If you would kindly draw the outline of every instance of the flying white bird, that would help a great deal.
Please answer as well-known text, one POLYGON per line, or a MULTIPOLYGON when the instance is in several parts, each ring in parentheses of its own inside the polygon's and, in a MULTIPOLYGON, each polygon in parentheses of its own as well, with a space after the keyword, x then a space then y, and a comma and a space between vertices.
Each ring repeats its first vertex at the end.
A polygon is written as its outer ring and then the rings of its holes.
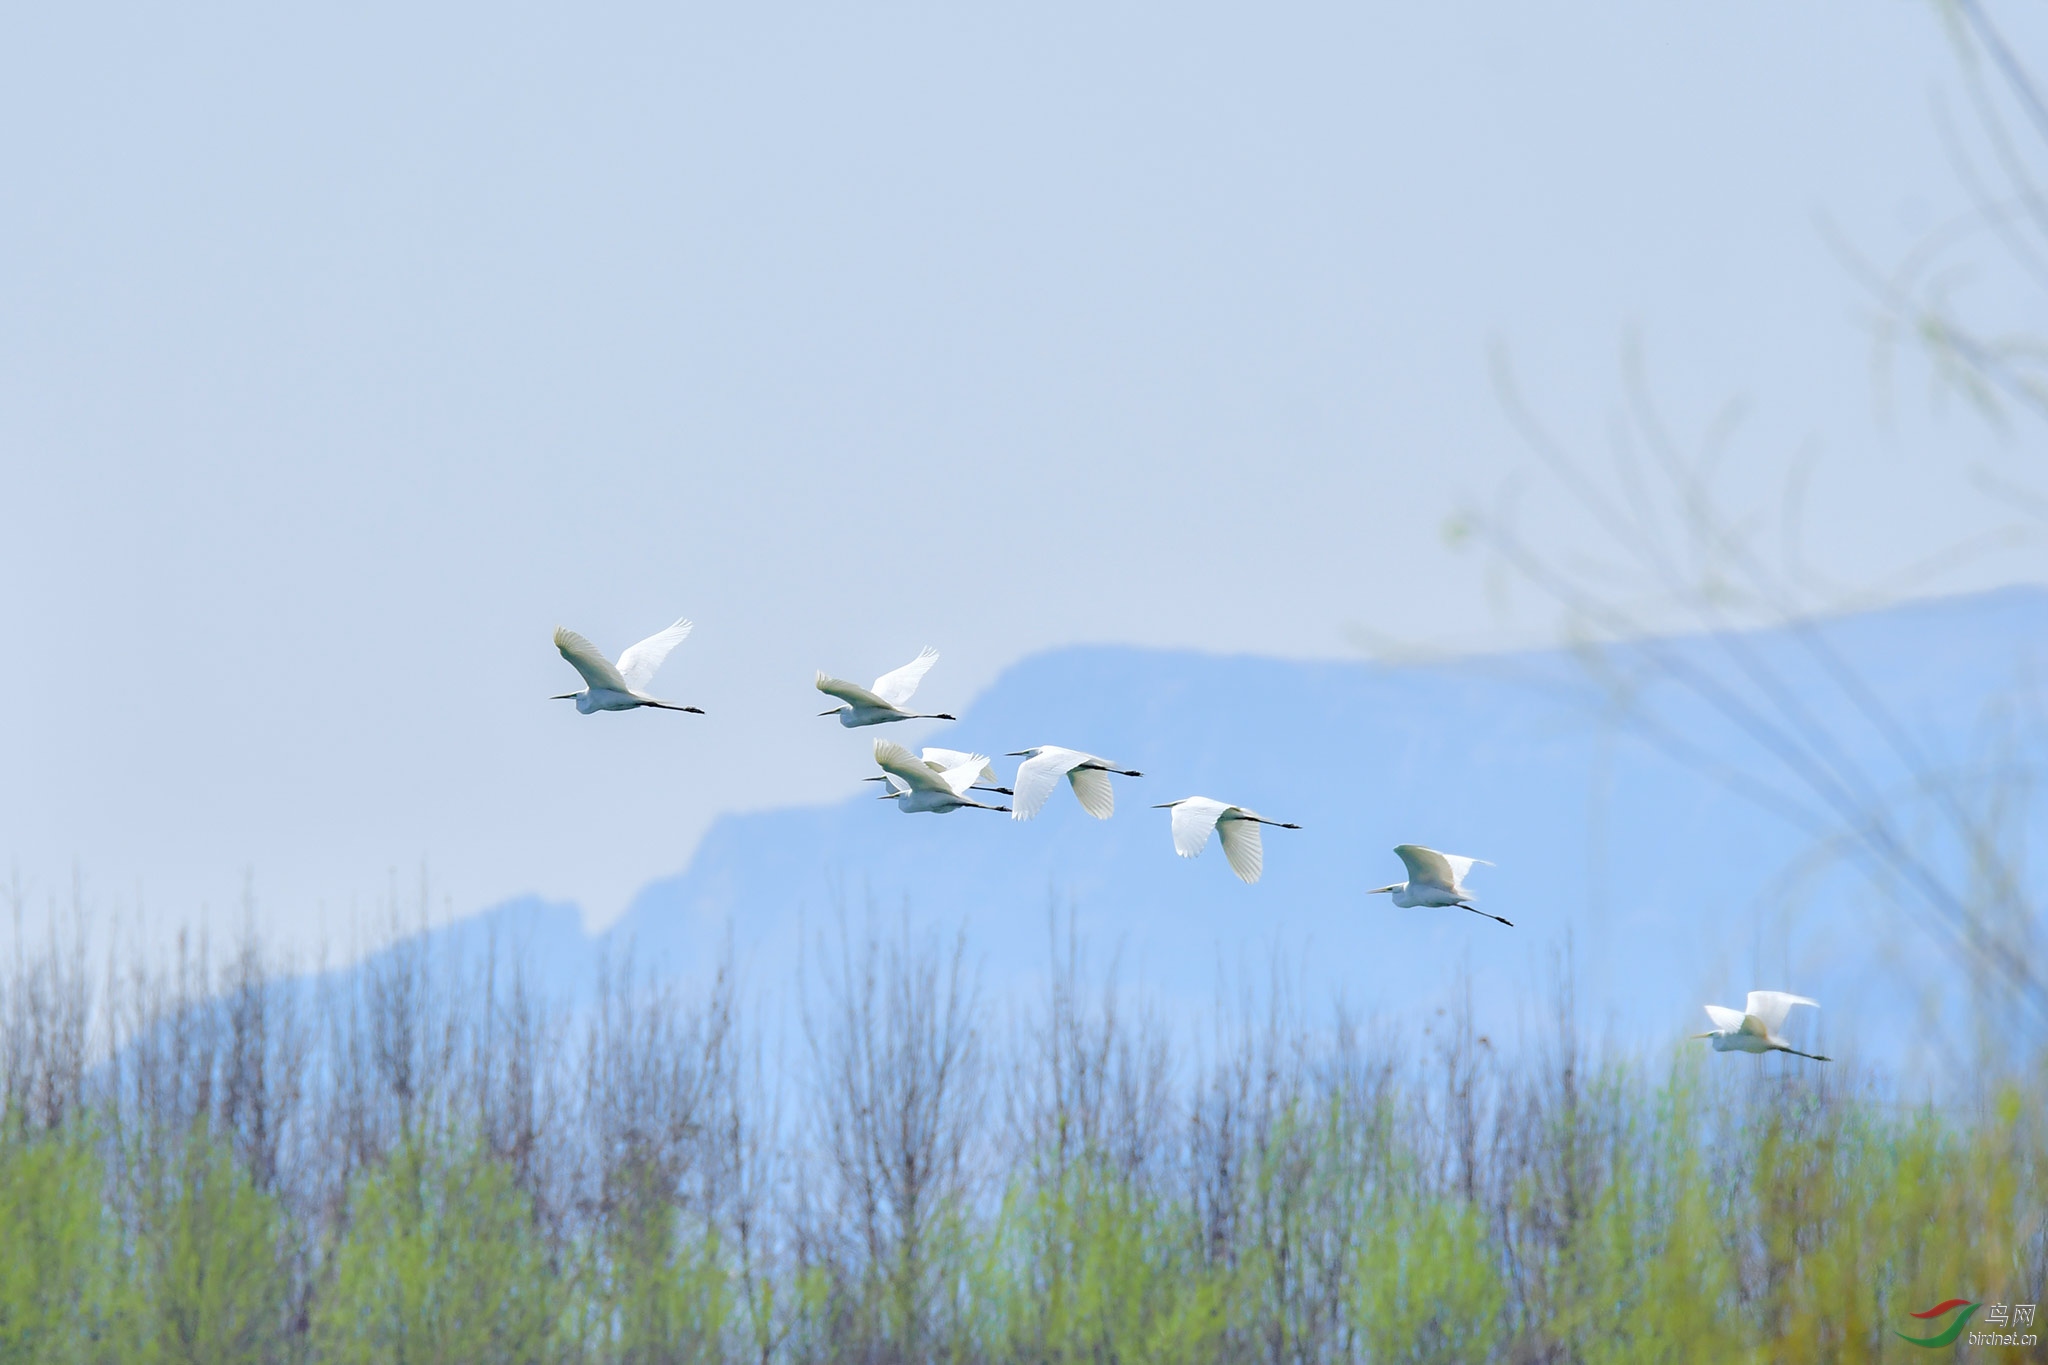
POLYGON ((1818 1061, 1830 1061, 1830 1058, 1793 1049, 1779 1033, 1791 1007, 1795 1005, 1819 1006, 1813 999, 1775 991, 1750 991, 1743 1011, 1715 1005, 1703 1006, 1717 1028, 1691 1037, 1709 1039, 1716 1052, 1735 1051, 1760 1054, 1772 1051, 1781 1051, 1818 1061))
MULTIPOLYGON (((1011 789, 1000 785, 995 771, 987 756, 928 745, 921 750, 920 756, 927 766, 943 774, 967 764, 975 765, 971 790, 982 790, 1008 795, 1012 794, 1011 789)), ((885 773, 861 779, 865 781, 892 781, 885 773)))
POLYGON ((1478 909, 1470 904, 1472 894, 1461 881, 1475 863, 1491 864, 1482 859, 1446 854, 1419 845, 1403 844, 1393 850, 1404 863, 1409 874, 1409 881, 1372 889, 1368 894, 1390 894, 1394 905, 1405 908, 1422 906, 1462 908, 1510 927, 1511 921, 1478 909))
POLYGON ((693 629, 691 621, 684 619, 624 650, 615 666, 586 638, 562 626, 554 630, 554 645, 587 683, 584 691, 557 695, 550 699, 573 699, 580 713, 587 714, 599 710, 625 710, 648 707, 703 714, 701 709, 654 698, 645 691, 662 662, 693 629))
POLYGON ((1255 883, 1261 875, 1263 859, 1260 824, 1299 830, 1298 824, 1272 821, 1246 808, 1227 804, 1204 797, 1190 797, 1152 807, 1170 810, 1175 850, 1180 857, 1192 858, 1203 852, 1212 831, 1219 833, 1227 861, 1237 876, 1246 883, 1255 883))
POLYGON ((1000 785, 998 776, 987 756, 927 745, 919 754, 927 764, 942 772, 947 772, 969 763, 979 764, 975 774, 975 789, 991 791, 1006 795, 1012 795, 1011 789, 1000 785))
POLYGON ((985 760, 964 763, 944 773, 936 771, 923 760, 891 740, 879 739, 874 742, 873 754, 876 763, 883 768, 889 786, 882 799, 895 799, 900 809, 906 812, 948 813, 963 807, 1008 812, 1009 807, 982 803, 967 795, 985 760))
POLYGON ((1039 746, 1006 755, 1026 759, 1019 767, 1015 781, 1015 821, 1032 819, 1046 803, 1062 775, 1068 779, 1083 809, 1094 818, 1107 820, 1114 810, 1114 795, 1108 774, 1142 777, 1139 771, 1119 769, 1097 756, 1057 746, 1039 746))
POLYGON ((927 647, 911 663, 878 677, 871 690, 833 677, 819 670, 814 684, 819 691, 839 698, 847 704, 819 714, 827 716, 837 715, 842 725, 851 728, 916 718, 955 719, 953 715, 941 713, 909 713, 901 708, 916 691, 920 681, 940 656, 937 650, 927 647))

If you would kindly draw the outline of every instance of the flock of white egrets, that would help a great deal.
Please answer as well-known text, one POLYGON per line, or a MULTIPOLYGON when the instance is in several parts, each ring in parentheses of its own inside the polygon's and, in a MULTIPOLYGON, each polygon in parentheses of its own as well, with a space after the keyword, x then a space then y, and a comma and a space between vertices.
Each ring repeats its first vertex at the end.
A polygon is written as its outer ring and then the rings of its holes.
MULTIPOLYGON (((883 799, 893 799, 903 812, 949 813, 962 808, 1007 812, 1020 821, 1035 817, 1064 776, 1086 814, 1106 821, 1115 809, 1111 775, 1142 776, 1089 753, 1058 746, 1037 746, 1005 755, 1022 759, 1011 787, 1003 787, 987 755, 928 746, 917 755, 891 740, 876 739, 872 755, 881 772, 863 780, 884 782, 883 799), (969 794, 976 791, 1012 797, 1013 806, 986 803, 969 794)), ((648 707, 701 714, 702 710, 653 697, 647 690, 662 662, 693 628, 689 620, 681 620, 625 650, 613 664, 580 633, 557 627, 553 643, 586 682, 586 689, 552 698, 574 700, 580 713, 648 707)), ((1199 795, 1154 806, 1170 811, 1174 851, 1184 859, 1200 855, 1214 832, 1234 873, 1246 883, 1257 882, 1263 870, 1262 825, 1298 830, 1297 824, 1271 820, 1250 809, 1199 795)), ((916 719, 955 720, 950 713, 914 713, 905 708, 939 653, 927 647, 916 658, 865 687, 817 672, 815 687, 842 704, 822 713, 851 728, 916 719)), ((1511 921, 1477 908, 1462 880, 1479 860, 1404 843, 1393 850, 1407 868, 1408 880, 1372 889, 1371 894, 1389 894, 1395 906, 1461 908, 1512 928, 1511 921)), ((1784 1052, 1821 1061, 1830 1059, 1791 1048, 1779 1031, 1792 1005, 1818 1002, 1782 992, 1752 991, 1742 1012, 1713 1004, 1705 1007, 1716 1028, 1693 1037, 1711 1039, 1715 1051, 1784 1052)))

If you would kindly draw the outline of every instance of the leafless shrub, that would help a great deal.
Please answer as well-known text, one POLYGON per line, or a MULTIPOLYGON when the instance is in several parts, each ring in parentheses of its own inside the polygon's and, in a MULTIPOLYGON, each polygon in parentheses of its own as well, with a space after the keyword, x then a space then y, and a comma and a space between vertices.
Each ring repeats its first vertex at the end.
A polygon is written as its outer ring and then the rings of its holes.
POLYGON ((1013 1161, 1051 1163, 1051 1178, 1058 1179, 1074 1159, 1103 1159, 1125 1177, 1142 1179, 1166 1161, 1172 1118, 1170 1043, 1162 1021, 1147 1007, 1128 1017, 1113 964, 1096 987, 1091 981, 1071 919, 1063 930, 1054 914, 1047 915, 1050 971, 1044 1001, 1026 1005, 1012 1046, 1005 1102, 1007 1156, 1013 1161))
POLYGON ((861 1343, 871 1360, 921 1358, 943 1312, 946 1287, 936 1273, 945 1261, 944 1226, 975 1194, 983 1102, 989 1078, 977 1013, 977 987, 965 961, 964 932, 946 949, 935 939, 913 937, 906 919, 894 936, 884 939, 871 921, 856 941, 842 918, 837 944, 823 952, 822 998, 805 998, 803 1023, 811 1067, 809 1133, 822 1177, 806 1240, 836 1280, 842 1322, 834 1329, 861 1343))
POLYGON ((75 882, 69 937, 60 932, 58 912, 52 907, 44 951, 31 957, 25 923, 25 894, 17 876, 9 893, 15 948, 11 976, 0 996, 7 1012, 6 1037, 0 1055, 0 1097, 13 1121, 31 1130, 52 1130, 83 1106, 92 1002, 85 957, 84 914, 75 882))

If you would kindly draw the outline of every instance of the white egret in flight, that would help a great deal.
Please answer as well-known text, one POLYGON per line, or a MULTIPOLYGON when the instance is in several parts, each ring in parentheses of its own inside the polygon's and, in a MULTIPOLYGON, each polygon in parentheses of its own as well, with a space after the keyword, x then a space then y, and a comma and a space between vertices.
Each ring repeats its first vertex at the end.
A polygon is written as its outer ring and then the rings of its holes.
MULTIPOLYGON (((920 758, 936 772, 944 773, 970 763, 976 765, 971 790, 982 790, 1008 795, 1012 794, 1011 789, 1000 785, 997 775, 987 756, 928 745, 921 750, 920 758)), ((888 781, 886 775, 875 775, 861 780, 866 781, 888 781)))
POLYGON ((1068 779, 1083 809, 1094 818, 1107 820, 1114 810, 1114 794, 1108 775, 1112 773, 1129 777, 1143 776, 1139 771, 1120 769, 1095 755, 1057 746, 1039 746, 1007 755, 1024 758, 1015 780, 1015 820, 1031 820, 1042 808, 1063 775, 1068 779))
POLYGON ((1777 991, 1750 991, 1743 1011, 1715 1005, 1703 1006, 1717 1028, 1691 1037, 1710 1039, 1715 1052, 1738 1051, 1758 1054, 1781 1051, 1818 1061, 1830 1061, 1830 1058, 1793 1049, 1779 1033, 1792 1005, 1805 1005, 1819 1008, 1817 1002, 1808 998, 1777 991))
MULTIPOLYGON (((982 803, 967 795, 986 760, 965 762, 946 772, 936 771, 923 760, 891 740, 879 739, 874 742, 873 757, 883 770, 889 788, 882 799, 895 799, 900 809, 906 812, 946 813, 964 807, 1007 812, 1009 807, 982 803)), ((970 755, 970 760, 978 760, 979 756, 970 755)))
POLYGON ((816 675, 815 685, 819 691, 837 697, 847 704, 819 714, 828 716, 837 715, 842 725, 851 728, 916 718, 955 719, 953 715, 942 713, 909 713, 902 708, 916 690, 921 679, 940 656, 937 650, 927 647, 910 663, 879 677, 870 689, 829 676, 821 670, 816 675))
POLYGON ((1422 906, 1462 908, 1510 927, 1511 921, 1478 909, 1470 904, 1473 895, 1461 882, 1474 864, 1487 860, 1446 854, 1419 845, 1403 844, 1393 850, 1403 861, 1409 874, 1409 881, 1372 889, 1368 894, 1390 894, 1394 905, 1405 908, 1422 906))
POLYGON ((1255 883, 1261 875, 1263 860, 1260 824, 1299 830, 1298 824, 1272 821, 1246 808, 1227 804, 1205 797, 1190 797, 1152 807, 1170 810, 1175 850, 1180 857, 1193 858, 1202 852, 1213 830, 1219 834, 1227 861, 1237 876, 1246 883, 1255 883))
POLYGON ((574 699, 579 713, 588 714, 600 710, 625 710, 647 707, 702 714, 701 709, 654 698, 645 691, 664 659, 693 629, 692 621, 680 619, 664 630, 627 648, 614 666, 588 639, 569 629, 558 626, 552 639, 562 655, 587 683, 585 691, 556 695, 550 699, 574 699))

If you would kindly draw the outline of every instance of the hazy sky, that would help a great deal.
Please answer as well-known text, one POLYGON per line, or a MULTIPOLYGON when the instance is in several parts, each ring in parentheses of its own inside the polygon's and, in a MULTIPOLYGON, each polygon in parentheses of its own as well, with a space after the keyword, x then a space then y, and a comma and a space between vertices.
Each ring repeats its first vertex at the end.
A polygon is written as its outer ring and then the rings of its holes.
MULTIPOLYGON (((2016 456, 1967 413, 1928 402, 1926 366, 1901 364, 1890 426, 1878 422, 1864 299, 1815 226, 1823 213, 1886 264, 1964 199, 1941 149, 1934 103, 1955 69, 1931 3, 1525 4, 1255 6, 607 6, 15 6, 0 21, 0 601, 12 646, 0 658, 0 848, 38 902, 80 870, 95 904, 181 919, 234 905, 249 874, 266 921, 295 937, 332 937, 423 864, 457 912, 527 889, 578 900, 601 923, 646 879, 679 869, 716 813, 846 794, 872 738, 816 718, 815 667, 863 680, 938 645, 920 702, 957 711, 1006 664, 1049 645, 1107 640, 1313 656, 1346 653, 1353 622, 1398 639, 1465 649, 1542 621, 1497 618, 1479 561, 1444 546, 1445 517, 1529 470, 1488 381, 1488 345, 1506 345, 1535 401, 1569 440, 1599 448, 1620 395, 1618 352, 1634 327, 1675 427, 1696 432, 1730 398, 1750 405, 1732 476, 1740 495, 1770 503, 1796 450, 1818 451, 1814 555, 1842 575, 1879 574, 1987 515, 1961 471, 2016 456), (580 715, 546 696, 576 683, 547 640, 565 622, 613 652, 681 614, 698 623, 659 681, 710 715, 580 715)), ((2039 555, 1985 561, 1935 588, 2027 577, 2039 555)))

